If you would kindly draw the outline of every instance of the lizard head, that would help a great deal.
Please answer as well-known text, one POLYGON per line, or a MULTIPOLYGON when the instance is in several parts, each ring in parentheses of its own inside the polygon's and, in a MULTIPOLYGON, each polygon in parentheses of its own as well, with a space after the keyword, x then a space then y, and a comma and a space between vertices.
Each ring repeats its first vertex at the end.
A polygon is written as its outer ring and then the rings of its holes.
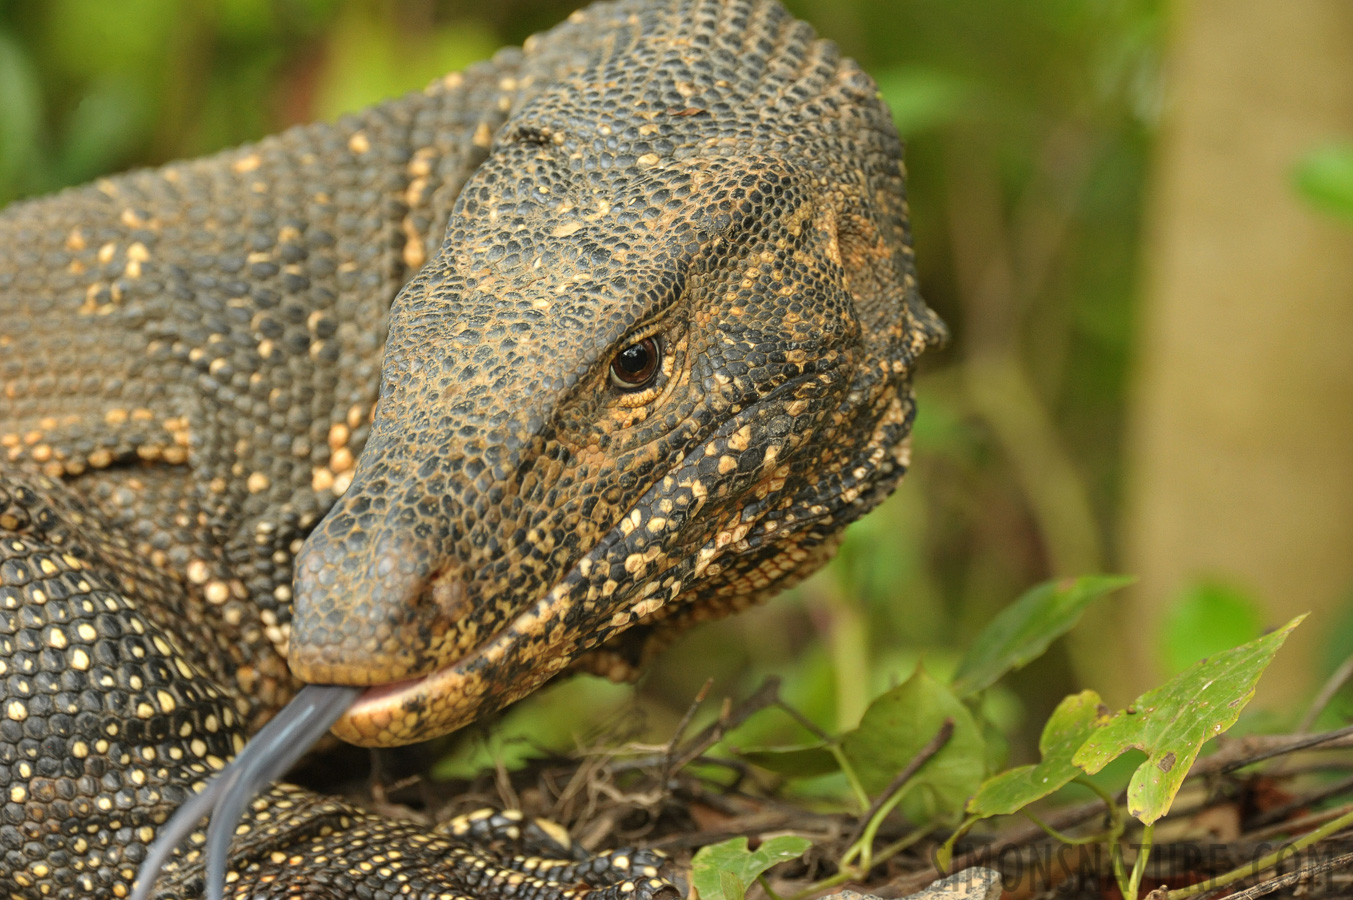
POLYGON ((669 10, 648 4, 597 8, 612 23, 599 47, 580 57, 569 35, 588 26, 583 17, 542 38, 523 64, 557 50, 573 62, 521 97, 488 156, 460 192, 440 252, 401 292, 392 310, 377 414, 350 487, 307 540, 298 559, 289 661, 305 682, 371 685, 334 728, 339 736, 368 746, 406 743, 449 731, 530 692, 566 668, 625 676, 672 632, 764 598, 827 560, 844 526, 886 496, 906 468, 913 361, 943 330, 916 294, 897 136, 871 80, 774 3, 709 3, 669 10))

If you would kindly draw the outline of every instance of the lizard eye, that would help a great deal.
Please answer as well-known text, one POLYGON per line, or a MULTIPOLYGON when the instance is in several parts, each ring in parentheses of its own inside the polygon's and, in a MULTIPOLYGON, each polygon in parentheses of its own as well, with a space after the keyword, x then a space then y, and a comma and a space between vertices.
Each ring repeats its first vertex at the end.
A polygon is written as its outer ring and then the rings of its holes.
POLYGON ((610 370, 611 381, 618 388, 628 391, 646 386, 659 371, 661 363, 661 350, 656 340, 649 337, 628 346, 617 353, 611 363, 610 370))

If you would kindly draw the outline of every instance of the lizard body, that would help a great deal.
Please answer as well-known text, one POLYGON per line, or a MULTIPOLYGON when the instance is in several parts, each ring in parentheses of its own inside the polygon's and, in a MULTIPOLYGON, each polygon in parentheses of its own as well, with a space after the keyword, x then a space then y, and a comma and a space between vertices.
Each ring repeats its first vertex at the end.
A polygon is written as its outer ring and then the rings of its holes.
MULTIPOLYGON (((580 11, 559 27, 418 93, 327 125, 304 126, 251 146, 10 206, 0 222, 0 667, 0 887, 12 897, 125 896, 158 825, 291 697, 300 682, 372 685, 334 727, 342 738, 369 745, 405 743, 445 732, 522 696, 570 666, 623 677, 679 629, 766 597, 827 560, 843 526, 876 504, 904 473, 914 358, 943 331, 915 293, 898 138, 869 78, 771 0, 625 0, 580 11)), ((482 857, 456 841, 279 785, 257 805, 236 848, 236 892, 313 898, 402 889, 519 898, 565 894, 574 881, 624 884, 631 873, 604 861, 558 863, 563 881, 544 877, 528 853, 482 857)), ((200 890, 200 861, 188 850, 160 887, 174 897, 200 890)))

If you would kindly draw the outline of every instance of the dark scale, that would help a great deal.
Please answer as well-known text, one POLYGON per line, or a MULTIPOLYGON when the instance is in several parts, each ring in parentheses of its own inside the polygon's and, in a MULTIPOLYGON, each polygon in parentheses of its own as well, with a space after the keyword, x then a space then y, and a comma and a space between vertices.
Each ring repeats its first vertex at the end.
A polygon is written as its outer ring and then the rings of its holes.
MULTIPOLYGON (((829 559, 844 526, 880 502, 906 470, 914 360, 943 330, 916 294, 898 137, 869 77, 771 0, 625 0, 596 6, 471 70, 334 124, 297 128, 254 145, 10 206, 0 220, 0 536, 0 895, 25 898, 125 897, 164 818, 204 787, 307 681, 341 700, 335 733, 360 745, 397 745, 444 733, 526 694, 567 668, 626 677, 684 627, 755 604, 829 559), (357 688, 396 685, 350 701, 357 688)), ((318 898, 414 894, 529 900, 577 896, 580 881, 599 899, 672 895, 661 856, 636 851, 588 857, 551 826, 492 814, 426 830, 279 784, 250 805, 231 854, 228 896, 318 898)), ((156 886, 165 898, 201 895, 204 852, 180 848, 156 886)))

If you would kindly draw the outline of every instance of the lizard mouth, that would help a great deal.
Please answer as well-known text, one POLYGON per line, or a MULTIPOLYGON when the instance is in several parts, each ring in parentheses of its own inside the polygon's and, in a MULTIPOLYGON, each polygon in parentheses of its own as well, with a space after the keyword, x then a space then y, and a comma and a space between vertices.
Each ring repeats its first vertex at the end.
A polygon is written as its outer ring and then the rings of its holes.
POLYGON ((407 691, 425 682, 443 670, 408 679, 376 685, 365 689, 361 693, 353 703, 349 711, 364 712, 367 704, 376 705, 393 697, 397 699, 407 691))
POLYGON ((564 614, 572 605, 571 596, 578 587, 587 588, 576 567, 568 577, 478 648, 448 666, 416 678, 376 685, 365 689, 330 729, 341 739, 360 746, 396 746, 434 737, 468 724, 490 709, 498 708, 526 696, 570 664, 585 648, 578 636, 582 623, 564 623, 564 614))

